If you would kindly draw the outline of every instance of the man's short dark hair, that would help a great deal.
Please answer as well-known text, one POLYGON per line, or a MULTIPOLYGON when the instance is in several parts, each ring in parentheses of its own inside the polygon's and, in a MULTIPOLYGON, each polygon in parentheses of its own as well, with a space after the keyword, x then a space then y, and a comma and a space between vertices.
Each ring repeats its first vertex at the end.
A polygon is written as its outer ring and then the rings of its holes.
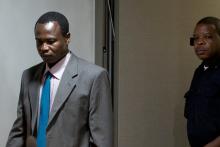
POLYGON ((58 23, 60 26, 62 33, 63 37, 64 36, 68 35, 66 34, 69 33, 69 23, 66 17, 62 14, 58 12, 52 11, 48 12, 47 12, 40 16, 35 25, 35 29, 36 29, 36 25, 39 23, 42 24, 54 21, 58 22, 58 23))
POLYGON ((209 17, 205 17, 198 21, 197 24, 198 25, 199 24, 203 24, 214 25, 219 36, 220 36, 220 19, 216 17, 208 16, 209 17))

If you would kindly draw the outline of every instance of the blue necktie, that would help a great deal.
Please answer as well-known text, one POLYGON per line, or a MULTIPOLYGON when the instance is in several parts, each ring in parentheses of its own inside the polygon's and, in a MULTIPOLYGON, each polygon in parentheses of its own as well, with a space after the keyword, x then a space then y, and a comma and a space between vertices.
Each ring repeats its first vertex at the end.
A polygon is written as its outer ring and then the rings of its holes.
POLYGON ((38 128, 37 139, 37 147, 46 147, 46 131, 48 120, 50 108, 50 81, 52 76, 50 72, 47 72, 46 75, 44 83, 42 90, 41 98, 40 111, 40 115, 38 128))

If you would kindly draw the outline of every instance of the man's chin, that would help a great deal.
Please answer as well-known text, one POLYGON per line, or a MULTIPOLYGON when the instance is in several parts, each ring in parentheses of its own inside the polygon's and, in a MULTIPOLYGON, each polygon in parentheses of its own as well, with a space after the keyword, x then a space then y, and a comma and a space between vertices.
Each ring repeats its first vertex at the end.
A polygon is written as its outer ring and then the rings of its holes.
POLYGON ((200 60, 208 60, 209 58, 209 56, 205 55, 197 55, 200 60))
POLYGON ((50 68, 55 65, 58 61, 50 60, 43 60, 50 68))
POLYGON ((43 61, 48 64, 54 64, 54 61, 50 59, 47 59, 43 58, 43 61))

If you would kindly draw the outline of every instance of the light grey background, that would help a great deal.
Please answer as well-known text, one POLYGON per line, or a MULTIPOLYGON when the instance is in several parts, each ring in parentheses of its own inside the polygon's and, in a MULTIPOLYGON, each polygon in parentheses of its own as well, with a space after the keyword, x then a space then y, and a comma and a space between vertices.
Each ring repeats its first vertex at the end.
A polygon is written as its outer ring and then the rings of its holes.
POLYGON ((34 26, 36 21, 40 15, 48 11, 58 11, 64 14, 68 18, 70 23, 71 41, 70 46, 71 50, 79 56, 88 60, 94 63, 94 54, 95 56, 94 47, 94 34, 95 12, 95 0, 33 0, 0 0, 0 72, 0 77, 1 81, 0 88, 0 115, 1 119, 0 132, 0 145, 1 147, 5 146, 9 131, 16 116, 16 110, 19 92, 21 75, 23 70, 41 61, 40 56, 39 58, 35 45, 34 32, 34 26))

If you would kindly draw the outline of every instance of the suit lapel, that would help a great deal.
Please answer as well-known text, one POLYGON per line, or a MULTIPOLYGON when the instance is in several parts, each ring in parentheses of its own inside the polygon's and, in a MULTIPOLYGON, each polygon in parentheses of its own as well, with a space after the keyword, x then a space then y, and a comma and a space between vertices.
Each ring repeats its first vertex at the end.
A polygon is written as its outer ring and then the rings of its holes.
POLYGON ((59 110, 65 102, 67 99, 69 94, 73 91, 76 84, 77 78, 77 70, 78 62, 77 57, 73 54, 72 54, 70 59, 67 65, 60 82, 56 94, 53 105, 51 111, 49 115, 48 126, 49 126, 54 117, 59 110))
POLYGON ((37 119, 38 110, 39 96, 39 90, 41 82, 42 77, 44 70, 45 64, 43 64, 45 63, 41 64, 39 68, 36 72, 33 79, 30 83, 29 88, 29 96, 31 108, 31 124, 32 132, 33 132, 36 125, 37 119))

